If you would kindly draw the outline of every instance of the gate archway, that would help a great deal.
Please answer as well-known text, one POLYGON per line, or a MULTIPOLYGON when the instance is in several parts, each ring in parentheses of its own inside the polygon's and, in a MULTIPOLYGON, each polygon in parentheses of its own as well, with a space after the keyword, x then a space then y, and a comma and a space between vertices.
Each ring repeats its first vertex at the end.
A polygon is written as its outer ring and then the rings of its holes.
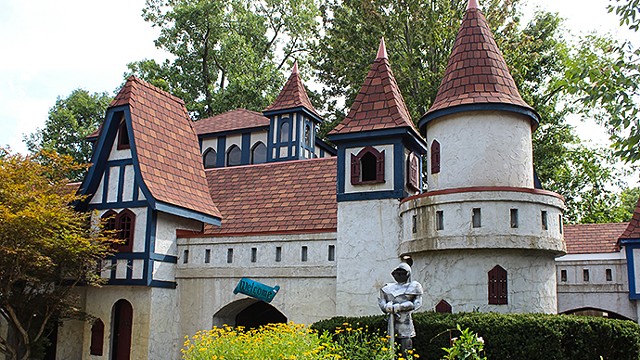
POLYGON ((213 326, 220 327, 224 325, 237 326, 242 326, 246 328, 253 328, 271 323, 286 323, 288 318, 272 305, 255 299, 245 298, 233 302, 228 304, 219 310, 213 317, 213 326))

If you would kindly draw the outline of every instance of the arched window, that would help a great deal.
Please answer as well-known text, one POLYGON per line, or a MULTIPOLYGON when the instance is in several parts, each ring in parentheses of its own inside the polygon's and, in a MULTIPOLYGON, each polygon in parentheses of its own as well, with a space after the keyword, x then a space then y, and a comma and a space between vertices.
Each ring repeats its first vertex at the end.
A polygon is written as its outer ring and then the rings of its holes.
POLYGON ((118 231, 117 238, 122 241, 118 244, 114 245, 114 249, 115 249, 119 252, 131 252, 133 248, 134 231, 135 219, 135 215, 131 210, 125 209, 116 216, 115 221, 116 230, 118 231))
POLYGON ((241 155, 242 153, 240 148, 236 145, 233 145, 228 149, 227 154, 227 166, 236 166, 241 164, 241 155))
POLYGON ((507 294, 507 271, 497 264, 493 269, 488 272, 488 304, 502 305, 508 303, 507 294))
POLYGON ((440 147, 440 143, 436 140, 434 140, 431 145, 431 158, 430 156, 431 161, 430 165, 432 174, 435 174, 440 172, 441 160, 440 147))
POLYGON ((407 166, 407 186, 412 189, 418 191, 420 186, 419 173, 419 158, 416 154, 412 152, 408 157, 407 166))
POLYGON ((125 149, 129 149, 130 147, 130 142, 129 135, 127 130, 126 123, 123 116, 118 129, 118 134, 117 149, 120 150, 125 149))
POLYGON ((101 319, 96 319, 93 324, 91 328, 91 333, 90 354, 94 355, 103 356, 104 329, 104 324, 101 319))
POLYGON ((290 124, 287 117, 287 119, 283 119, 280 126, 280 141, 283 142, 289 142, 290 140, 290 124))
POLYGON ((367 146, 360 151, 357 155, 351 154, 351 185, 378 183, 384 182, 384 156, 385 152, 384 150, 380 152, 376 149, 370 146, 367 146))
POLYGON ((304 132, 305 140, 305 144, 307 147, 311 147, 311 128, 310 124, 307 123, 305 126, 305 134, 304 132))
POLYGON ((266 162, 267 154, 267 149, 264 143, 260 142, 257 142, 253 147, 251 151, 251 164, 259 164, 264 163, 266 162))
POLYGON ((217 159, 217 154, 215 150, 211 148, 210 148, 205 151, 203 158, 203 164, 205 169, 214 168, 216 167, 217 159))
POLYGON ((110 210, 106 212, 100 217, 103 219, 104 223, 104 229, 108 231, 112 231, 116 229, 116 218, 117 214, 114 210, 110 210))

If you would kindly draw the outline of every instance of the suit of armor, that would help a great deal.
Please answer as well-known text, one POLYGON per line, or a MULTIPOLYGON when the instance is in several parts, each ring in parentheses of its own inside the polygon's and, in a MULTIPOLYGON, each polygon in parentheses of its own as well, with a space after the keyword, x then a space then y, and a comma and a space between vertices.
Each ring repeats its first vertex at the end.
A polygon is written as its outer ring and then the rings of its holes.
POLYGON ((413 324, 411 313, 421 307, 423 290, 421 284, 416 281, 411 281, 411 268, 407 263, 402 263, 391 273, 397 283, 388 283, 381 288, 378 302, 381 310, 385 313, 393 316, 394 324, 395 336, 400 339, 404 351, 412 347, 411 338, 416 336, 415 330, 413 324))

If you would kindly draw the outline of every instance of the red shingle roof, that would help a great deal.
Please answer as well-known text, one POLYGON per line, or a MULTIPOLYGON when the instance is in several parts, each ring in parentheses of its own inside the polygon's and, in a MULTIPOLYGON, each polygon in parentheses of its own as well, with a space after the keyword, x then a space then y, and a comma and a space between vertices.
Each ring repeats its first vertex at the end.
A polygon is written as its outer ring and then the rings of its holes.
POLYGON ((173 205, 216 217, 221 217, 209 194, 197 137, 193 129, 183 101, 131 75, 109 107, 129 104, 133 132, 131 138, 136 150, 141 176, 154 199, 173 205))
POLYGON ((617 252, 620 250, 618 242, 618 239, 629 223, 605 223, 603 224, 586 224, 564 225, 564 239, 566 243, 568 254, 599 253, 606 253, 617 252))
POLYGON ((205 235, 219 235, 263 233, 302 232, 317 232, 336 231, 337 223, 336 179, 336 158, 322 158, 316 159, 291 161, 244 166, 209 169, 206 172, 211 195, 223 216, 222 227, 205 226, 205 235))
POLYGON ((425 115, 435 111, 460 105, 498 103, 516 105, 533 110, 521 97, 499 49, 491 33, 486 20, 480 11, 470 3, 461 24, 444 76, 433 104, 425 115))
POLYGON ((266 108, 265 112, 291 109, 299 107, 302 107, 319 117, 320 117, 310 100, 298 72, 297 62, 296 62, 289 78, 285 84, 282 90, 272 105, 266 108))
POLYGON ((270 122, 268 118, 257 112, 244 109, 236 109, 211 117, 199 120, 194 122, 193 126, 197 134, 200 135, 225 131, 229 131, 256 127, 269 126, 270 122))
POLYGON ((373 63, 357 96, 346 118, 328 134, 340 134, 393 128, 406 127, 411 129, 418 134, 399 89, 387 58, 383 40, 382 39, 377 58, 373 63))
POLYGON ((636 207, 631 220, 624 232, 620 238, 621 239, 640 239, 640 198, 637 203, 636 207))

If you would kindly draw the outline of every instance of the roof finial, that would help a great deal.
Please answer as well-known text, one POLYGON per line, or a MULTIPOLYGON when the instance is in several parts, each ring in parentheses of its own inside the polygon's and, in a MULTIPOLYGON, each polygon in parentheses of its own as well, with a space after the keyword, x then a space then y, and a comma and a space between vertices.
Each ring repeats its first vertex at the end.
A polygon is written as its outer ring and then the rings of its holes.
POLYGON ((292 74, 296 74, 300 71, 298 71, 298 65, 297 60, 298 59, 294 60, 294 64, 292 70, 292 74))
POLYGON ((467 10, 476 9, 478 9, 478 4, 477 0, 469 0, 467 8, 467 10))
POLYGON ((380 58, 387 59, 388 59, 385 43, 384 41, 384 37, 381 37, 379 48, 376 59, 382 59, 380 58))

